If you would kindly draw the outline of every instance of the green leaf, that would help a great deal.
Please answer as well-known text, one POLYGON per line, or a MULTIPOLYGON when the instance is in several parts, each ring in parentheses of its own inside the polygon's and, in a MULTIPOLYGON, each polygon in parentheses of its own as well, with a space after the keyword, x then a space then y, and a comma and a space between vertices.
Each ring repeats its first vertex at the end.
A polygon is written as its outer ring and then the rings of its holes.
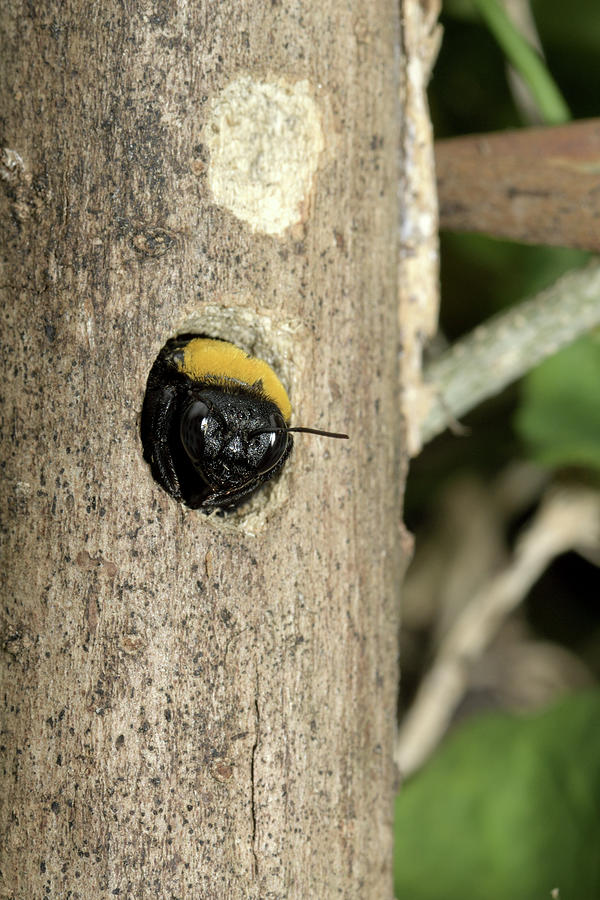
POLYGON ((515 69, 519 72, 528 87, 541 115, 547 124, 562 124, 570 119, 569 110, 543 59, 537 52, 523 37, 514 25, 501 4, 496 0, 475 0, 475 4, 490 30, 502 48, 507 58, 515 69))
POLYGON ((509 16, 499 0, 455 0, 451 3, 446 0, 443 12, 465 20, 473 20, 475 11, 477 11, 500 46, 510 64, 521 76, 528 88, 542 118, 548 124, 561 124, 570 120, 570 111, 544 60, 522 35, 509 16))
POLYGON ((395 894, 402 900, 549 900, 552 890, 559 888, 561 900, 599 900, 600 886, 600 691, 574 696, 536 717, 486 716, 466 725, 444 745, 432 762, 402 789, 396 801, 395 850, 395 894))
POLYGON ((592 334, 579 340, 547 360, 535 369, 524 379, 521 404, 515 422, 517 431, 536 460, 543 464, 557 466, 581 465, 600 470, 600 339, 592 334))

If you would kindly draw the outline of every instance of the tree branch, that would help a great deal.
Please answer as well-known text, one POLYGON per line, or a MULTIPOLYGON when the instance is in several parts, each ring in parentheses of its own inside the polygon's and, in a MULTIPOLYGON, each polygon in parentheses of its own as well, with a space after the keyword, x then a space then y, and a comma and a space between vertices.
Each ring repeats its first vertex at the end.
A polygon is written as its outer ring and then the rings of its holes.
POLYGON ((600 152, 600 119, 590 119, 555 127, 533 128, 452 138, 435 142, 435 152, 441 229, 483 233, 527 243, 579 248, 599 252, 600 236, 597 215, 597 162, 600 152))
POLYGON ((567 273, 553 285, 533 298, 491 319, 460 340, 427 367, 424 374, 424 391, 430 404, 421 426, 421 439, 424 444, 484 400, 496 394, 536 365, 600 323, 600 261, 595 261, 584 268, 567 273))

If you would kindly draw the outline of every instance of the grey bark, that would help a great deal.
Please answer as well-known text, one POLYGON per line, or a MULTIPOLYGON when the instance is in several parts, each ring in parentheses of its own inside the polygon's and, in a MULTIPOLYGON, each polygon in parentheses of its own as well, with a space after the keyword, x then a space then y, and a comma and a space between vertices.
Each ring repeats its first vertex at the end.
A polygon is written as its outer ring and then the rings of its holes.
POLYGON ((400 152, 399 28, 397 7, 386 0, 169 4, 50 2, 39 7, 6 1, 3 8, 2 333, 4 459, 2 540, 3 783, 0 791, 1 897, 22 898, 184 897, 265 898, 391 897, 391 832, 397 653, 400 492, 397 286, 400 152), (223 525, 177 506, 153 481, 140 453, 139 416, 148 369, 165 340, 208 309, 220 328, 246 329, 282 360, 297 423, 350 432, 349 443, 298 436, 292 458, 275 490, 223 525), (211 198, 204 128, 212 100, 240 73, 261 81, 306 82, 322 116, 325 145, 301 221, 278 236, 255 231, 211 198))

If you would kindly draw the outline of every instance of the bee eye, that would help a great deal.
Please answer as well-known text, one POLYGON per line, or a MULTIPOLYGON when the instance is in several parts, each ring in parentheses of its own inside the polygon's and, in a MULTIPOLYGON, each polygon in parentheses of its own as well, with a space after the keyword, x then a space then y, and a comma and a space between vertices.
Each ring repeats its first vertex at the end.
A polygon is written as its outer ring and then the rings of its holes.
POLYGON ((197 400, 188 405, 181 418, 180 427, 180 437, 183 446, 192 463, 197 464, 202 461, 205 449, 205 436, 210 417, 210 410, 205 402, 197 400))
POLYGON ((257 466, 257 470, 260 474, 264 474, 274 467, 279 461, 287 448, 289 439, 285 423, 282 417, 278 414, 272 414, 270 417, 270 424, 274 430, 273 432, 264 432, 263 434, 255 436, 252 440, 261 440, 266 443, 266 448, 257 466))
POLYGON ((264 474, 274 467, 280 460, 287 447, 289 438, 286 431, 285 433, 272 433, 266 436, 270 438, 270 444, 262 458, 258 467, 258 472, 264 474))

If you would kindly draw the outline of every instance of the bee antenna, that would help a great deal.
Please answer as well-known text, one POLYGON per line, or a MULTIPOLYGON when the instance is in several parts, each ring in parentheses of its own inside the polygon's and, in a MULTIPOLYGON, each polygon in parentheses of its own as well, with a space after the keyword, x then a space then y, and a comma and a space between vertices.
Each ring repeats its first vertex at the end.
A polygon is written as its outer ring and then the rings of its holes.
POLYGON ((349 435, 344 433, 337 433, 301 426, 293 426, 295 427, 277 428, 266 428, 257 430, 252 432, 248 437, 253 437, 257 435, 269 433, 281 433, 298 432, 307 433, 339 439, 349 439, 349 435))
POLYGON ((349 439, 349 435, 344 433, 337 433, 301 426, 287 428, 287 432, 297 432, 308 433, 339 439, 349 439))

